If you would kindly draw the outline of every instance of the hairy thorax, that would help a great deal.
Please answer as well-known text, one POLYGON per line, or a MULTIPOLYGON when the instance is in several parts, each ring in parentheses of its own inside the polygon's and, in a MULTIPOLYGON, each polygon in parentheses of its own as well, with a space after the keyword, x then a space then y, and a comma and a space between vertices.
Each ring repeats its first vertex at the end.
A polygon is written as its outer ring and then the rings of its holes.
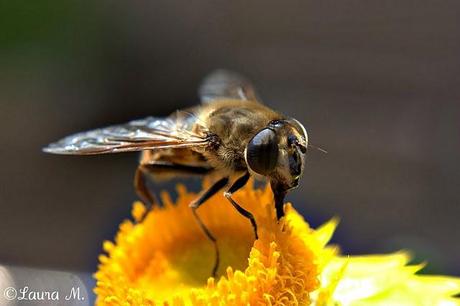
POLYGON ((254 102, 234 100, 222 100, 213 103, 203 109, 200 115, 200 119, 204 121, 208 130, 211 135, 215 135, 215 139, 216 144, 203 153, 213 167, 221 170, 238 171, 246 169, 246 164, 244 158, 244 152, 248 143, 255 133, 267 125, 272 120, 281 118, 282 116, 261 104, 254 102))

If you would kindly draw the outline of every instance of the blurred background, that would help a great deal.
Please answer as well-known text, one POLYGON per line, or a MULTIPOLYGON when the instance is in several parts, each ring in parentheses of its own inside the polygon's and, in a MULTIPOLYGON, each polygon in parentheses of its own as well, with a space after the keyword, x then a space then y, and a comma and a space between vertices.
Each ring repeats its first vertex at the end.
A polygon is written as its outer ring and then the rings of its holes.
POLYGON ((460 149, 460 37, 459 0, 380 1, 197 1, 96 1, 3 1, 0 5, 0 263, 88 272, 94 272, 103 239, 112 239, 120 221, 129 216, 131 204, 136 198, 131 184, 138 155, 128 154, 82 157, 54 156, 41 153, 41 147, 71 133, 152 115, 166 115, 178 108, 195 105, 198 100, 196 89, 201 79, 214 68, 225 68, 237 71, 253 80, 268 105, 303 122, 313 144, 327 149, 328 155, 311 149, 302 185, 288 197, 315 227, 337 214, 342 221, 334 240, 342 245, 344 253, 354 254, 396 251, 404 247, 415 251, 418 260, 428 259, 427 272, 460 275, 459 215, 460 149))

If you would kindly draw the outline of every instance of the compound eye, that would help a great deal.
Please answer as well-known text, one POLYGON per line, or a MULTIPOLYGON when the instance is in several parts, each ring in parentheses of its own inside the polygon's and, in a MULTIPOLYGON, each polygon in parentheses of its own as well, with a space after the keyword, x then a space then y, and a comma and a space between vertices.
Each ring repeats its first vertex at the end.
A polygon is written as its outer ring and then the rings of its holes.
POLYGON ((267 175, 272 172, 276 165, 278 160, 278 143, 277 139, 276 134, 273 130, 269 128, 265 128, 257 133, 250 141, 247 146, 246 153, 246 160, 248 165, 251 170, 261 175, 267 175))

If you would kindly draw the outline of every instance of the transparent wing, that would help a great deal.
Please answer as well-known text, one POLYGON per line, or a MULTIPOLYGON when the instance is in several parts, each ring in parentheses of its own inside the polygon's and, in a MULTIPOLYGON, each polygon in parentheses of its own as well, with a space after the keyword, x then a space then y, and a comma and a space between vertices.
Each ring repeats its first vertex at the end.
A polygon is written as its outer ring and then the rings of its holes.
POLYGON ((214 100, 223 98, 232 99, 245 100, 255 102, 261 102, 251 82, 244 77, 234 72, 226 70, 220 69, 209 74, 203 81, 199 89, 199 95, 203 103, 208 103, 214 100))
POLYGON ((185 148, 207 146, 207 132, 206 128, 197 124, 193 114, 182 112, 178 112, 173 116, 166 118, 149 117, 144 119, 132 121, 125 124, 117 125, 75 134, 64 138, 55 143, 49 145, 43 149, 46 152, 58 154, 73 154, 78 155, 110 153, 125 152, 164 148, 185 148))

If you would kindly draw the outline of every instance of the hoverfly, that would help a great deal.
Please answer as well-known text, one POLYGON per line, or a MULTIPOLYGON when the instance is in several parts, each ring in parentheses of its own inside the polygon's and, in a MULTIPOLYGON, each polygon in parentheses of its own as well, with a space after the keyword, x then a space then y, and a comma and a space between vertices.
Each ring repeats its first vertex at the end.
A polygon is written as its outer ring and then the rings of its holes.
POLYGON ((134 185, 138 196, 145 202, 154 204, 155 198, 146 185, 146 176, 167 170, 171 172, 184 172, 192 174, 216 173, 219 178, 190 205, 194 216, 205 234, 214 243, 216 259, 212 274, 215 275, 219 262, 219 253, 216 239, 199 218, 196 210, 212 196, 225 188, 224 195, 240 214, 250 220, 257 240, 257 225, 252 214, 233 200, 232 195, 245 185, 251 176, 268 179, 273 192, 277 218, 283 217, 284 198, 288 191, 297 187, 303 172, 308 141, 307 132, 301 123, 295 119, 283 115, 265 106, 258 97, 251 83, 243 77, 235 73, 223 70, 218 70, 206 77, 199 90, 202 103, 196 107, 176 112, 165 118, 151 117, 122 124, 80 133, 69 136, 44 148, 45 153, 84 155, 137 151, 141 151, 140 162, 135 174, 134 185))

